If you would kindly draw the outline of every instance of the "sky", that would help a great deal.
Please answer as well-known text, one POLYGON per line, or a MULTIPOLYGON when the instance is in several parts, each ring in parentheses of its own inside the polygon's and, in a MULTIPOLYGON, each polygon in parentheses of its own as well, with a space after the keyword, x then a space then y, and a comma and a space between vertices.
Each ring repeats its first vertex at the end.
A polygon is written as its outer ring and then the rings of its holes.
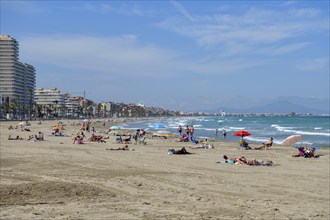
POLYGON ((303 97, 329 100, 329 1, 187 1, 27 1, 1 0, 1 34, 8 34, 19 42, 19 62, 32 64, 36 69, 36 88, 57 88, 63 93, 84 96, 97 102, 106 101, 142 104, 174 110, 216 109, 225 107, 236 108, 246 108, 271 102, 279 97, 303 97))

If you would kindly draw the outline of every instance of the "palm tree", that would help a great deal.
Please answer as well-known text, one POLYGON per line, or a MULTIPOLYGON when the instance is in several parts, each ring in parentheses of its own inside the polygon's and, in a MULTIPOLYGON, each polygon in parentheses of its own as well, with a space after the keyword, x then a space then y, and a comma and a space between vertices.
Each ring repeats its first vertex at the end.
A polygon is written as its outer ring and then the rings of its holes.
POLYGON ((100 102, 97 106, 97 117, 100 117, 101 109, 102 109, 102 105, 100 102))
POLYGON ((10 106, 10 107, 13 113, 13 118, 16 118, 16 114, 18 105, 19 104, 17 99, 15 97, 13 100, 12 98, 12 102, 10 106))
POLYGON ((29 120, 33 119, 32 118, 33 103, 32 102, 32 90, 30 87, 29 92, 29 96, 30 94, 29 98, 30 102, 29 103, 29 120))
POLYGON ((93 116, 93 106, 89 106, 87 109, 87 114, 89 117, 93 116))
POLYGON ((54 112, 54 117, 57 117, 57 108, 58 100, 53 101, 54 105, 53 106, 54 110, 55 114, 54 112))

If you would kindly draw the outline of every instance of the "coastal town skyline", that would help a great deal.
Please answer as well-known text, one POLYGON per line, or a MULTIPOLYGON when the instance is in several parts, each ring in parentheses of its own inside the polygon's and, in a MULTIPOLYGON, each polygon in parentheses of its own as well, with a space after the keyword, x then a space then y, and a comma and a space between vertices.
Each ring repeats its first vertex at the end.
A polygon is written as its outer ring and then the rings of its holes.
POLYGON ((111 100, 116 102, 137 103, 177 110, 212 109, 225 106, 236 108, 247 108, 266 103, 286 96, 329 100, 329 4, 325 1, 302 2, 292 1, 284 1, 260 3, 250 2, 233 2, 219 1, 206 3, 169 1, 159 2, 133 2, 101 1, 97 2, 83 1, 69 2, 1 1, 1 32, 15 37, 20 43, 20 59, 35 66, 37 74, 37 88, 57 87, 64 92, 85 92, 88 97, 98 102, 111 100))

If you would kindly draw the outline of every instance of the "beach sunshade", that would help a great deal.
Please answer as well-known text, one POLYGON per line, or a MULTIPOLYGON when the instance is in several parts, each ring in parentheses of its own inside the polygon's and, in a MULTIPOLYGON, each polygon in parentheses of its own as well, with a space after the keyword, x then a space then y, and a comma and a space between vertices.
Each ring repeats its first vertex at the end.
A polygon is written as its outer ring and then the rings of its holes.
POLYGON ((89 122, 89 120, 88 119, 84 119, 83 122, 89 122))
POLYGON ((157 124, 152 126, 154 129, 162 129, 167 128, 165 126, 160 124, 157 124))
POLYGON ((296 143, 303 138, 302 137, 301 135, 292 135, 288 137, 282 142, 282 145, 292 145, 296 143))
POLYGON ((238 131, 233 134, 235 136, 243 137, 241 136, 245 137, 243 136, 248 136, 252 135, 248 132, 244 130, 240 130, 242 131, 238 131))
POLYGON ((174 136, 174 134, 167 130, 159 130, 153 133, 154 136, 166 137, 170 136, 174 136))
POLYGON ((118 126, 114 125, 115 126, 112 126, 108 129, 114 130, 118 130, 122 129, 118 126))

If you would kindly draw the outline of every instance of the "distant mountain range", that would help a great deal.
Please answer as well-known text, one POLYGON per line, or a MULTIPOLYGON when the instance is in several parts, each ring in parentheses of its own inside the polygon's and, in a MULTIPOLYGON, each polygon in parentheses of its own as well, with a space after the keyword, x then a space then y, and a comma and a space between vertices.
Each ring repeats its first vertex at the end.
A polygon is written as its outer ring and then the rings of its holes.
POLYGON ((293 112, 300 113, 323 114, 329 114, 329 99, 304 98, 300 97, 280 97, 271 102, 263 105, 247 108, 242 108, 242 109, 222 107, 216 109, 203 111, 204 112, 215 113, 219 113, 221 110, 228 113, 288 113, 293 112))

